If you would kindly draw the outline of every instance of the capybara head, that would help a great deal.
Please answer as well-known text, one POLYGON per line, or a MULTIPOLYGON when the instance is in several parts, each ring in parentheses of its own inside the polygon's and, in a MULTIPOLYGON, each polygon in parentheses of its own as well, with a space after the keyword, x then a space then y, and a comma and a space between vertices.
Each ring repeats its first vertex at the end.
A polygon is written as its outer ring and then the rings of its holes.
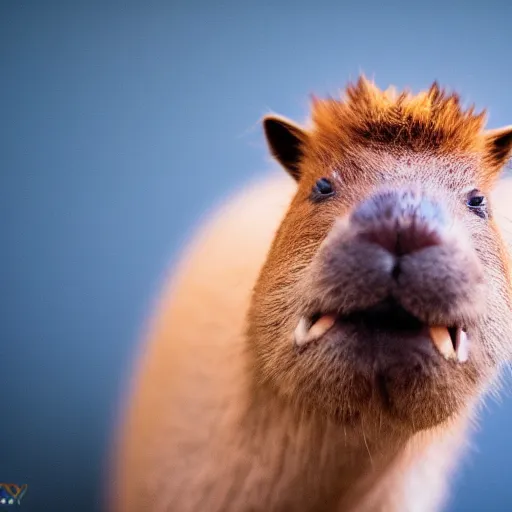
POLYGON ((311 127, 302 128, 280 117, 267 116, 263 123, 271 153, 297 182, 297 191, 278 231, 255 288, 248 320, 249 342, 258 381, 299 408, 349 426, 364 420, 368 432, 384 427, 412 433, 450 420, 481 395, 512 351, 512 312, 507 252, 494 220, 489 195, 512 149, 512 127, 484 131, 485 112, 475 113, 473 108, 463 109, 456 94, 444 91, 436 84, 421 94, 380 90, 364 77, 347 87, 345 99, 312 99, 311 127))

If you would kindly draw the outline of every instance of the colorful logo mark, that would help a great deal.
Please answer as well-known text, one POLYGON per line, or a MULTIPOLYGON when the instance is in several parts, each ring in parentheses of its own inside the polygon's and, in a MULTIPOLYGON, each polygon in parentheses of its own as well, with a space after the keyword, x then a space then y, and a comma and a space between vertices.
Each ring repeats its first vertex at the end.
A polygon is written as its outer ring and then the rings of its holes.
POLYGON ((27 484, 20 485, 9 483, 0 483, 0 506, 19 505, 21 504, 21 501, 25 494, 28 488, 27 484))

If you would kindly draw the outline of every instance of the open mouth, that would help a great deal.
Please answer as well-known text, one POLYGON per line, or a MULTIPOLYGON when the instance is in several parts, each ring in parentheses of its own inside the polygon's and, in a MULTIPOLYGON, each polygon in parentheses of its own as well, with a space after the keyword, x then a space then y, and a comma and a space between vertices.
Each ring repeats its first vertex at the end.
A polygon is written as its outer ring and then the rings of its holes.
POLYGON ((339 322, 362 323, 380 330, 397 331, 417 330, 427 327, 432 343, 443 357, 448 360, 454 360, 460 363, 467 361, 469 344, 467 330, 462 326, 426 325, 399 306, 395 305, 384 304, 364 311, 352 313, 348 315, 341 315, 330 313, 316 313, 310 316, 302 316, 294 332, 294 341, 297 347, 302 347, 319 340, 325 335, 339 322))

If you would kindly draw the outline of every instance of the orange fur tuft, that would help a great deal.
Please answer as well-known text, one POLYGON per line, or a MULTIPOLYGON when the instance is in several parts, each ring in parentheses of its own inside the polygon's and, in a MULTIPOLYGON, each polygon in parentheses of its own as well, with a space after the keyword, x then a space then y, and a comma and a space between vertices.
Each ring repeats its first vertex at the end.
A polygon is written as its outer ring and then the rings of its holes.
POLYGON ((459 96, 455 93, 448 93, 435 82, 428 90, 415 95, 408 91, 398 92, 392 87, 383 91, 365 77, 360 77, 356 84, 349 84, 346 89, 346 97, 344 101, 334 99, 316 100, 313 105, 312 119, 315 127, 314 133, 322 139, 329 139, 332 144, 333 138, 346 150, 359 145, 385 146, 386 151, 390 150, 390 145, 396 149, 402 148, 417 151, 429 151, 447 154, 457 152, 477 152, 483 149, 483 129, 487 112, 475 113, 474 105, 465 110, 461 108, 459 96))

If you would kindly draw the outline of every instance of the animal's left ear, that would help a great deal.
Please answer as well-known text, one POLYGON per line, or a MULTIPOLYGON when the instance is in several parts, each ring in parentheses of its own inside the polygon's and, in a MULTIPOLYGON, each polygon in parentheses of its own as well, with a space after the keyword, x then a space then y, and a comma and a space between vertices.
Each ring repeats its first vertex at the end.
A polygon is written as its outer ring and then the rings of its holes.
POLYGON ((489 130, 484 133, 486 153, 486 158, 491 166, 498 171, 507 161, 512 155, 512 125, 510 125, 499 129, 489 130))

